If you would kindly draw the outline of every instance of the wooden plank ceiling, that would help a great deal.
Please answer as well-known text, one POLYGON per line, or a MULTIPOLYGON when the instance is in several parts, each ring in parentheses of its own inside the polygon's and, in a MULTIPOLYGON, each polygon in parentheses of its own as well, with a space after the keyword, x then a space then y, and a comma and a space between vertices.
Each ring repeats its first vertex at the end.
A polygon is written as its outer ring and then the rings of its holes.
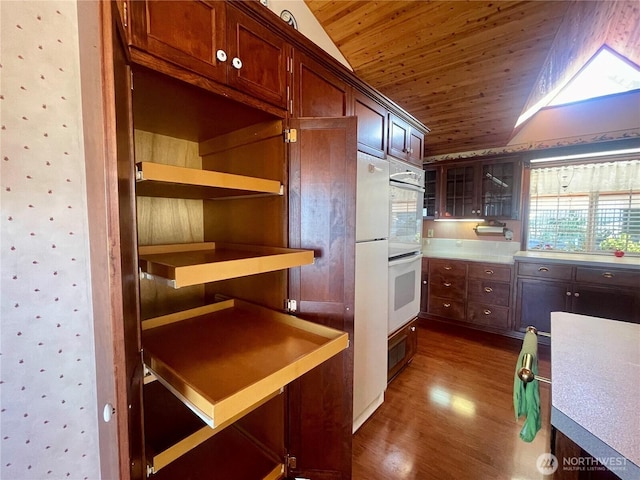
POLYGON ((501 147, 508 143, 519 115, 566 79, 572 77, 604 43, 636 63, 640 63, 640 3, 633 1, 419 1, 338 1, 305 0, 307 5, 358 75, 432 129, 427 138, 425 156, 432 156, 501 147))

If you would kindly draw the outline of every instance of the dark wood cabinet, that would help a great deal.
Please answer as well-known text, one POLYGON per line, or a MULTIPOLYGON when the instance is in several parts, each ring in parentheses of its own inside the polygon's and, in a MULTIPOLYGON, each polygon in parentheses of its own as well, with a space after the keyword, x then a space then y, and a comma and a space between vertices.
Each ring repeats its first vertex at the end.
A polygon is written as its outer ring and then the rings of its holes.
POLYGON ((348 91, 346 83, 310 57, 300 52, 294 52, 293 85, 294 92, 290 113, 295 117, 341 117, 348 115, 348 91))
POLYGON ((408 123, 394 114, 389 114, 388 139, 387 148, 388 154, 411 163, 422 166, 422 160, 424 152, 424 133, 414 128, 408 123))
POLYGON ((465 317, 466 278, 466 263, 462 261, 435 259, 429 259, 429 288, 428 313, 437 316, 453 320, 464 321, 465 317))
POLYGON ((494 160, 471 163, 454 163, 442 167, 442 190, 440 194, 441 204, 439 218, 472 218, 495 219, 517 219, 519 215, 519 199, 521 179, 521 169, 519 161, 510 159, 504 160, 494 160))
POLYGON ((469 263, 468 269, 467 314, 467 321, 473 324, 503 331, 509 330, 510 325, 510 316, 512 267, 505 265, 491 264, 469 263))
MULTIPOLYGON (((332 480, 351 478, 352 397, 353 353, 346 340, 353 342, 355 177, 358 132, 354 109, 362 118, 361 145, 386 154, 388 108, 402 117, 402 112, 331 59, 296 32, 284 28, 257 2, 194 1, 105 2, 104 27, 114 48, 105 50, 103 70, 110 112, 107 178, 117 183, 108 207, 113 249, 109 252, 119 276, 110 284, 114 319, 114 351, 119 362, 117 413, 121 478, 260 478, 305 477, 332 480), (242 369, 233 359, 265 355, 269 361, 243 362, 252 367, 267 367, 274 361, 284 361, 285 376, 262 373, 252 382, 253 368, 242 369), (233 391, 233 400, 217 399, 198 382, 208 387, 241 383, 233 391), (313 354, 296 353, 301 343, 312 345, 313 354), (178 369, 166 365, 176 360, 183 363, 178 369)), ((409 145, 424 134, 411 119, 413 133, 409 145)), ((408 353, 415 352, 415 330, 409 331, 408 353)))
POLYGON ((235 8, 228 6, 227 11, 227 45, 228 51, 227 70, 228 74, 227 81, 230 86, 282 108, 287 109, 287 93, 288 81, 287 66, 291 53, 291 47, 282 37, 251 19, 246 15, 235 8))
MULTIPOLYGON (((290 246, 297 248, 311 249, 319 253, 313 264, 294 269, 290 273, 290 296, 298 301, 298 316, 347 332, 353 337, 353 317, 355 297, 355 217, 356 183, 356 120, 353 116, 333 119, 299 119, 292 121, 292 126, 298 129, 298 141, 291 144, 289 201, 290 207, 290 246)), ((327 479, 350 478, 351 462, 353 347, 293 382, 290 388, 292 414, 289 420, 290 450, 295 453, 297 466, 291 470, 296 477, 327 479)))
POLYGON ((554 311, 562 311, 636 323, 640 322, 640 294, 637 287, 640 283, 640 272, 616 268, 578 266, 580 265, 535 261, 516 261, 517 275, 515 329, 523 333, 528 325, 532 325, 544 332, 550 332, 550 313, 554 311))
POLYGON ((433 219, 438 218, 440 201, 439 197, 440 189, 439 182, 440 184, 440 169, 436 167, 424 167, 425 175, 425 187, 423 209, 423 217, 426 219, 433 219))
POLYGON ((370 154, 379 158, 385 158, 386 154, 388 119, 388 111, 381 105, 355 89, 353 94, 354 100, 353 114, 358 118, 358 149, 363 152, 370 154))
POLYGON ((429 259, 429 267, 426 315, 439 319, 451 321, 484 330, 505 333, 510 330, 511 320, 511 304, 512 270, 511 265, 497 264, 486 264, 479 262, 470 262, 457 260, 429 259))
POLYGON ((216 81, 226 82, 229 56, 227 50, 226 3, 217 1, 145 1, 141 2, 129 2, 132 46, 216 81))
POLYGON ((417 337, 418 319, 416 318, 408 323, 403 327, 398 330, 389 338, 388 349, 388 367, 387 382, 392 381, 404 368, 408 366, 415 355, 417 351, 417 337))
POLYGON ((283 109, 287 107, 287 64, 291 48, 282 37, 252 19, 225 1, 155 1, 131 2, 131 43, 133 47, 259 99, 283 109))

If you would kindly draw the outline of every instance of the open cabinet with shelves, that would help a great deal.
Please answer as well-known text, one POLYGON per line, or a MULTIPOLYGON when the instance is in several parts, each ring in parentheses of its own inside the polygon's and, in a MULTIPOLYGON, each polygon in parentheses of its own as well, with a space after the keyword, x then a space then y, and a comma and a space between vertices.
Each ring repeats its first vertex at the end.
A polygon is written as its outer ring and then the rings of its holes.
POLYGON ((288 270, 314 263, 314 250, 288 248, 288 167, 283 120, 263 113, 158 73, 134 67, 132 105, 139 275, 142 361, 148 374, 143 389, 144 461, 150 478, 208 478, 271 479, 284 478, 287 453, 287 385, 347 348, 349 334, 282 313, 288 291, 288 270), (187 102, 179 108, 163 99, 176 96, 187 102))

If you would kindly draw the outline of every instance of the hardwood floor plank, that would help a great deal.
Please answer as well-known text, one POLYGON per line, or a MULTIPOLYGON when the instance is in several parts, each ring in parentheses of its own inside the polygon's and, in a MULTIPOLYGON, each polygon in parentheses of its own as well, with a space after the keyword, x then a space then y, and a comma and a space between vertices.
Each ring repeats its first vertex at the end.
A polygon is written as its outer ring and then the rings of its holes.
MULTIPOLYGON (((541 384, 541 410, 543 426, 532 443, 523 442, 518 436, 524 421, 516 422, 513 407, 513 376, 521 343, 515 340, 478 332, 458 331, 435 325, 427 328, 420 326, 418 336, 418 351, 413 361, 387 388, 384 405, 355 433, 353 441, 353 480, 360 480, 432 480, 486 480, 537 480, 545 477, 537 471, 536 462, 539 455, 549 451, 550 385, 541 384)), ((541 348, 540 375, 549 376, 548 349, 541 348)))

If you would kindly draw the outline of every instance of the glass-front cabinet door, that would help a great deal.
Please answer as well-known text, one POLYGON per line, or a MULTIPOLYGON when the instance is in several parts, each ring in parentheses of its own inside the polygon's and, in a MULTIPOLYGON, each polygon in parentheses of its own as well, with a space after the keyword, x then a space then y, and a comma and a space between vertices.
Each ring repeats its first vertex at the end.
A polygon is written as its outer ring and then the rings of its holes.
POLYGON ((438 180, 435 173, 433 177, 436 186, 442 185, 442 192, 430 197, 429 192, 429 174, 426 170, 426 185, 424 217, 440 218, 517 219, 518 215, 521 169, 518 159, 507 159, 503 158, 458 164, 445 165, 441 168, 442 181, 438 180), (440 200, 439 206, 436 199, 440 200))
POLYGON ((516 166, 514 162, 503 163, 487 164, 482 166, 482 183, 481 216, 488 218, 512 218, 514 211, 514 204, 515 200, 514 195, 516 178, 515 173, 516 166))
POLYGON ((456 218, 471 218, 478 215, 478 209, 476 199, 476 191, 475 184, 476 168, 472 164, 467 166, 449 167, 445 169, 445 188, 444 211, 441 216, 447 218, 451 217, 456 218))

